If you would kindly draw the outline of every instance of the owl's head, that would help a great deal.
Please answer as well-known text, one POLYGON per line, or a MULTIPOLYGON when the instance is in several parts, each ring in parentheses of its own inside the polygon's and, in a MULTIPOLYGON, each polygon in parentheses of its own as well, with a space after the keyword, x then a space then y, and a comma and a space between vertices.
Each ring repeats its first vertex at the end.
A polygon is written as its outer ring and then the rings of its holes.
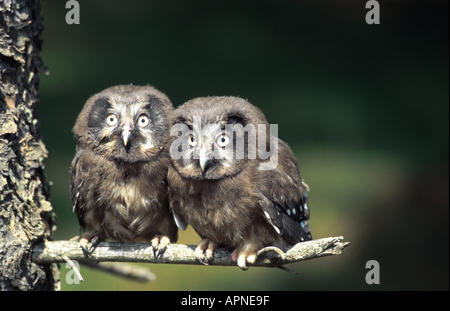
POLYGON ((181 176, 196 180, 209 179, 213 180, 232 176, 242 171, 245 167, 258 165, 260 159, 257 151, 258 147, 257 141, 261 126, 266 130, 261 139, 266 143, 269 139, 270 133, 268 129, 268 124, 262 112, 256 107, 241 98, 233 97, 205 97, 191 100, 174 111, 171 130, 170 153, 174 167, 181 176))
POLYGON ((89 98, 78 117, 73 130, 78 142, 78 146, 82 148, 90 148, 95 152, 113 160, 130 163, 134 162, 145 161, 159 153, 166 146, 169 136, 169 127, 171 115, 173 108, 171 103, 167 96, 151 86, 118 85, 107 89, 89 98))

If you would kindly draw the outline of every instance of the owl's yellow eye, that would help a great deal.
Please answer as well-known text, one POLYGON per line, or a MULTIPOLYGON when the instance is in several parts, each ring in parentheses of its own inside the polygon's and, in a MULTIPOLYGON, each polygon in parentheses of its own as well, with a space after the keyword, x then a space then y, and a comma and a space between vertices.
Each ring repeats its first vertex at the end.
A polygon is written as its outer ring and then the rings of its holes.
POLYGON ((143 128, 144 127, 148 126, 150 122, 150 121, 147 115, 145 114, 141 114, 138 118, 138 126, 143 128))
POLYGON ((194 135, 192 134, 190 134, 189 137, 188 141, 191 146, 195 146, 197 143, 197 141, 194 135))
POLYGON ((221 147, 225 147, 229 145, 230 141, 230 139, 228 135, 224 133, 220 134, 216 140, 216 143, 221 147))
POLYGON ((113 127, 111 126, 116 126, 118 123, 118 117, 114 114, 111 113, 110 115, 109 113, 106 119, 106 121, 107 125, 113 127))

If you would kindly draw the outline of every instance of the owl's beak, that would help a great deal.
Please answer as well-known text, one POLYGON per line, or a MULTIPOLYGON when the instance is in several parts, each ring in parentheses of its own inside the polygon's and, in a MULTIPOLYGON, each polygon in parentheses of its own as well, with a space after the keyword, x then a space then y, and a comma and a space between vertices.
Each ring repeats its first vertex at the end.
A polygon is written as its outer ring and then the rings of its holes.
POLYGON ((208 159, 204 156, 201 155, 199 161, 202 172, 206 171, 205 170, 206 165, 209 160, 210 159, 208 159))
POLYGON ((211 159, 208 156, 208 150, 206 144, 202 145, 199 151, 199 162, 202 172, 204 172, 206 167, 206 166, 211 159))
POLYGON ((124 145, 125 146, 126 146, 131 135, 132 128, 130 123, 125 123, 122 127, 122 137, 124 145))

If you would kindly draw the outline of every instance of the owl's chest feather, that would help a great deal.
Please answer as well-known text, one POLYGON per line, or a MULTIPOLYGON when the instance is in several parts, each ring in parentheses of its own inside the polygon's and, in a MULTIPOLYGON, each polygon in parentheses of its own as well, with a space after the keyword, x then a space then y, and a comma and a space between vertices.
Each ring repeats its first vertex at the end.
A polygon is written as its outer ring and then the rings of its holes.
POLYGON ((194 181, 185 189, 186 193, 180 195, 180 211, 184 218, 202 235, 225 244, 233 243, 242 240, 244 232, 254 217, 254 207, 257 200, 252 200, 254 197, 249 189, 242 188, 235 185, 229 185, 228 182, 220 181, 210 181, 202 182, 194 181))
POLYGON ((126 223, 131 222, 142 213, 152 212, 160 206, 160 200, 161 192, 161 188, 158 184, 159 176, 147 176, 148 168, 139 166, 132 169, 119 167, 118 169, 103 172, 101 181, 97 186, 97 208, 101 208, 104 214, 111 213, 113 217, 118 217, 121 221, 126 223))
POLYGON ((153 179, 148 177, 143 168, 126 172, 118 170, 112 171, 114 176, 110 176, 106 173, 102 174, 102 178, 95 191, 97 196, 96 205, 92 212, 108 238, 124 240, 134 240, 151 222, 150 218, 157 217, 161 209, 161 190, 157 182, 158 178, 155 175, 153 179))

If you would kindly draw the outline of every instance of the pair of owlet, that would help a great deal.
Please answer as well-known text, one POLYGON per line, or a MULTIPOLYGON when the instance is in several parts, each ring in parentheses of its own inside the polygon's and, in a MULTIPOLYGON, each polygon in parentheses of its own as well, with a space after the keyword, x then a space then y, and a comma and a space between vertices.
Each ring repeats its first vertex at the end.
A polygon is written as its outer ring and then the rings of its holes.
POLYGON ((269 246, 285 249, 289 245, 312 239, 307 221, 309 217, 307 186, 302 181, 295 156, 287 145, 270 132, 269 125, 261 111, 246 101, 235 97, 209 97, 192 99, 174 111, 168 97, 151 86, 130 86, 112 87, 89 98, 79 116, 73 130, 77 139, 77 151, 72 163, 72 178, 71 182, 72 204, 82 228, 80 246, 88 253, 88 243, 108 239, 124 241, 151 241, 156 257, 160 256, 171 242, 177 242, 177 227, 184 231, 189 223, 202 238, 195 251, 196 258, 206 265, 212 262, 214 249, 222 246, 233 250, 232 257, 241 269, 247 269, 247 263, 254 263, 260 249, 269 246))

